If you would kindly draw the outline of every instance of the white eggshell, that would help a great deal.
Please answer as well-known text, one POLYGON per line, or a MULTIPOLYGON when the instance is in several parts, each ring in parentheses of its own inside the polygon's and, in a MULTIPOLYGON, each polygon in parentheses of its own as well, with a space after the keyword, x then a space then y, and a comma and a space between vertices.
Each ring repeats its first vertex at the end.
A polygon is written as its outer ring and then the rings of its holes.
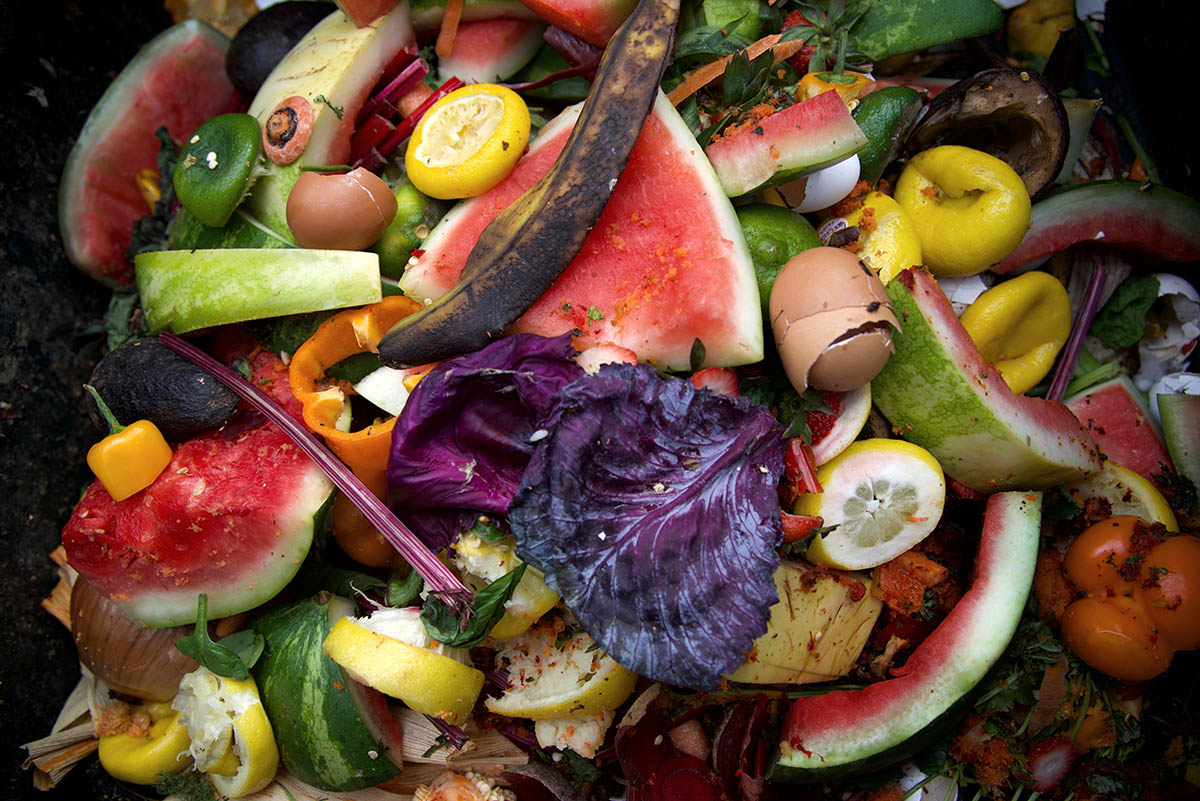
POLYGON ((793 209, 801 213, 815 212, 832 206, 846 197, 858 182, 860 171, 860 163, 857 153, 846 159, 807 176, 803 201, 793 209))

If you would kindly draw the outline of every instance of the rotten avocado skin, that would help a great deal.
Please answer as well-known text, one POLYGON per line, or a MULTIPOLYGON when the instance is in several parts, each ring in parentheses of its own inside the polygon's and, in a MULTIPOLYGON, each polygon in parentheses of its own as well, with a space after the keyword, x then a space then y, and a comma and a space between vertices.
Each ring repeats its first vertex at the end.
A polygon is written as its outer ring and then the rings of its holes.
POLYGON ((663 73, 672 51, 680 0, 643 0, 609 42, 584 108, 566 146, 549 172, 494 220, 481 234, 455 286, 430 306, 398 323, 379 343, 379 357, 386 366, 405 367, 425 364, 480 349, 505 332, 550 286, 576 256, 607 203, 652 106, 663 73))

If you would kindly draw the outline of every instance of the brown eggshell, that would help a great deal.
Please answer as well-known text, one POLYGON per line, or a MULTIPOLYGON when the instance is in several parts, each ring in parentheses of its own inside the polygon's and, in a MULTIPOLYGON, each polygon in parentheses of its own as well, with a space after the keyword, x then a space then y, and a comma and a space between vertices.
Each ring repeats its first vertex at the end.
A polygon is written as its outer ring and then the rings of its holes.
POLYGON ((344 174, 303 172, 289 194, 286 209, 288 224, 298 244, 306 248, 349 250, 364 250, 377 241, 395 216, 398 206, 394 193, 381 178, 361 167, 344 174))
POLYGON ((814 248, 797 255, 783 267, 773 287, 769 306, 773 331, 784 368, 797 391, 802 392, 810 386, 837 391, 848 391, 866 384, 879 372, 892 351, 890 326, 900 327, 883 286, 875 274, 849 252, 834 248, 814 248))

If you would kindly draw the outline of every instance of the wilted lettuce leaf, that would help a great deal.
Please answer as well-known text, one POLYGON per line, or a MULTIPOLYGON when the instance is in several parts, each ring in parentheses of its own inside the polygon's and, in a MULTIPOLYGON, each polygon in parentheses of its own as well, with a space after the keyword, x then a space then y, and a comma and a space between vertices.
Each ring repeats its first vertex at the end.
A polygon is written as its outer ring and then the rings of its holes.
POLYGON ((765 632, 770 607, 778 599, 772 576, 780 560, 775 549, 782 532, 776 488, 783 470, 783 444, 776 421, 767 410, 748 401, 695 390, 689 381, 660 378, 648 365, 610 365, 565 387, 542 427, 549 433, 538 443, 508 515, 521 557, 539 568, 592 637, 622 665, 652 679, 699 689, 712 689, 743 661, 754 640, 765 632))
POLYGON ((481 350, 441 363, 419 382, 396 420, 387 472, 389 503, 430 547, 444 546, 462 522, 462 510, 504 515, 534 448, 533 436, 560 389, 584 373, 575 360, 569 334, 554 339, 525 334, 503 338, 481 350))

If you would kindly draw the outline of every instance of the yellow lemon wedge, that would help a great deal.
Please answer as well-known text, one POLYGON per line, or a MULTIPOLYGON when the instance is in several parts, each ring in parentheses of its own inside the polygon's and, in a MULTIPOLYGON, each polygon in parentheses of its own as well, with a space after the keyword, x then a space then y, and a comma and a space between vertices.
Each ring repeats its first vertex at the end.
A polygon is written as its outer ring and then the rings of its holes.
MULTIPOLYGON (((464 581, 475 591, 499 579, 523 563, 515 552, 515 544, 511 535, 498 542, 487 542, 474 534, 466 533, 459 537, 453 547, 455 554, 454 562, 464 573, 464 581)), ((556 605, 559 596, 545 584, 544 575, 533 566, 527 566, 526 571, 506 605, 505 614, 488 635, 496 639, 507 639, 520 634, 556 605)))
POLYGON ((817 477, 824 491, 820 493, 805 493, 796 500, 796 514, 820 516, 832 532, 815 537, 807 552, 809 561, 840 569, 855 570, 871 568, 893 559, 914 546, 930 533, 940 520, 945 500, 945 479, 940 465, 928 450, 898 439, 868 439, 854 442, 836 457, 818 469, 817 477))
POLYGON ((1067 485, 1066 489, 1082 501, 1089 497, 1102 497, 1110 502, 1112 515, 1130 515, 1148 521, 1161 523, 1170 531, 1179 531, 1178 523, 1169 503, 1154 485, 1139 474, 1110 460, 1105 462, 1101 471, 1077 482, 1067 485))
POLYGON ((110 775, 119 780, 137 784, 150 785, 156 782, 160 773, 176 774, 192 765, 187 728, 179 721, 179 713, 173 710, 165 703, 146 704, 145 710, 151 722, 150 730, 143 737, 126 732, 104 735, 99 738, 98 753, 101 764, 110 775))
POLYGON ((922 253, 920 241, 914 224, 909 216, 893 198, 878 191, 872 191, 865 198, 862 206, 846 216, 847 225, 860 227, 858 255, 867 266, 874 270, 885 285, 901 271, 922 264, 922 253))
POLYGON ((279 755, 272 729, 253 679, 237 680, 218 675, 201 666, 182 678, 179 690, 171 705, 176 710, 190 737, 190 750, 196 769, 206 773, 215 786, 227 797, 236 798, 257 792, 272 781, 279 766, 279 755))
POLYGON ((324 642, 324 652, 357 680, 403 702, 413 710, 459 725, 465 723, 482 688, 484 677, 482 672, 456 657, 470 659, 464 650, 445 648, 429 641, 419 618, 420 609, 382 609, 365 619, 343 618, 336 622, 324 642))
POLYGON ((507 672, 511 687, 498 698, 490 698, 484 701, 489 711, 506 716, 535 719, 581 717, 614 710, 630 696, 638 677, 601 650, 583 630, 569 623, 565 629, 558 620, 543 620, 518 637, 504 642, 497 654, 497 665, 507 672))

